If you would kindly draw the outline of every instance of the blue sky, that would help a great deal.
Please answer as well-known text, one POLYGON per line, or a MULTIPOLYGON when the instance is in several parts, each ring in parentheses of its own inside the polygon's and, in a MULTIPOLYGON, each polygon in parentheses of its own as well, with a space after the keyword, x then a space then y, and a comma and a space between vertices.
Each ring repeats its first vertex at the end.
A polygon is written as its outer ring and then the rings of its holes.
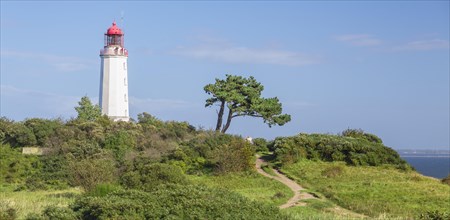
POLYGON ((308 1, 264 2, 169 2, 119 1, 25 2, 1 1, 1 115, 16 120, 32 117, 54 118, 59 117, 68 118, 76 116, 74 108, 81 97, 87 94, 94 102, 98 101, 100 74, 99 50, 103 47, 103 35, 114 19, 125 32, 125 47, 129 50, 128 70, 129 78, 130 112, 134 119, 138 113, 148 112, 161 119, 185 121, 208 129, 215 126, 216 108, 204 108, 204 100, 208 97, 203 90, 203 86, 229 74, 253 76, 265 86, 263 97, 277 96, 283 104, 285 112, 292 115, 292 121, 284 126, 270 128, 257 118, 236 118, 229 129, 230 133, 271 139, 277 136, 290 136, 301 132, 314 133, 337 133, 349 128, 360 128, 381 137, 388 146, 395 148, 440 148, 449 146, 449 71, 449 1, 436 1, 312 2, 308 1))

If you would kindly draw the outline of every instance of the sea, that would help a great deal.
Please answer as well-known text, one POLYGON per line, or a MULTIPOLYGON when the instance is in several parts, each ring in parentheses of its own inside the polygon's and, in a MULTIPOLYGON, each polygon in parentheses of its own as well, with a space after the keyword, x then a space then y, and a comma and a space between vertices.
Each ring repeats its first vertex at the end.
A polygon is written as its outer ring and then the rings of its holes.
POLYGON ((407 161, 411 165, 416 169, 416 171, 426 176, 434 177, 435 178, 442 179, 446 177, 450 174, 450 150, 428 150, 406 149, 401 149, 396 151, 400 154, 400 157, 407 161))

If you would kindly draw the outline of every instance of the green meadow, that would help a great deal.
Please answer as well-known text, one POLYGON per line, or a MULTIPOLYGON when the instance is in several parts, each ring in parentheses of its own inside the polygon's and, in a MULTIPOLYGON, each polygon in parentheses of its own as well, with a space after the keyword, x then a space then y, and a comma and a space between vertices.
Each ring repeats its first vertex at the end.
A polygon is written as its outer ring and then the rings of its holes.
POLYGON ((448 212, 450 205, 450 186, 440 182, 442 181, 432 178, 423 176, 414 171, 401 171, 390 166, 368 167, 370 166, 347 166, 340 162, 323 162, 302 160, 294 164, 284 166, 281 171, 312 191, 347 209, 375 218, 403 218, 407 219, 416 218, 421 214, 430 211, 448 212))

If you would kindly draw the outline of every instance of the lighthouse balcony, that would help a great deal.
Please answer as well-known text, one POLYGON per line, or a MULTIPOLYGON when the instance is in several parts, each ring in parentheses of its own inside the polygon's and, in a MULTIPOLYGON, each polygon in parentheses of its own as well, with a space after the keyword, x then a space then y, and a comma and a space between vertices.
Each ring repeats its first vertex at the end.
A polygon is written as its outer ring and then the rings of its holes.
POLYGON ((100 50, 100 55, 103 56, 128 56, 128 52, 125 48, 119 47, 105 47, 105 48, 100 50))

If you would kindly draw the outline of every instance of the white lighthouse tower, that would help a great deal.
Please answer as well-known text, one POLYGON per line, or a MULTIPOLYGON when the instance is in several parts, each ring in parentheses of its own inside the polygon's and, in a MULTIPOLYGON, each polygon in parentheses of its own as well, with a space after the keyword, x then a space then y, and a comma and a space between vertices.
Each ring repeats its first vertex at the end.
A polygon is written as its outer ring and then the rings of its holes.
POLYGON ((117 27, 114 21, 105 34, 104 47, 100 52, 101 62, 100 95, 100 105, 102 114, 106 115, 115 121, 129 121, 128 89, 127 68, 128 51, 124 47, 124 35, 121 29, 117 27))

